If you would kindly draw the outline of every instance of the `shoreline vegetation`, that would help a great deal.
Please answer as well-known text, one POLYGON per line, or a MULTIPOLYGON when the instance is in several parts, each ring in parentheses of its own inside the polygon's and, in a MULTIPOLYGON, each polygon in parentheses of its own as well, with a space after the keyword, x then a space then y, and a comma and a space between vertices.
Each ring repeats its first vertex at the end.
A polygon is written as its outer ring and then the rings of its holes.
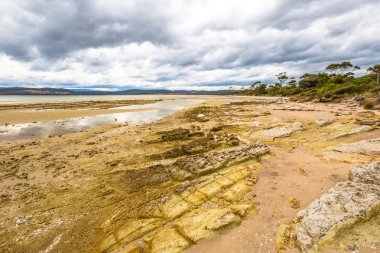
POLYGON ((291 76, 290 78, 285 71, 276 75, 278 82, 273 85, 269 85, 258 81, 254 82, 249 88, 237 91, 231 91, 231 94, 242 95, 271 96, 281 96, 290 97, 295 100, 300 101, 331 102, 336 102, 348 97, 357 97, 358 101, 367 109, 380 108, 380 63, 368 68, 364 76, 355 77, 355 72, 361 69, 359 66, 354 66, 350 61, 342 61, 344 62, 331 64, 325 68, 325 72, 315 73, 306 73, 298 78, 291 76))

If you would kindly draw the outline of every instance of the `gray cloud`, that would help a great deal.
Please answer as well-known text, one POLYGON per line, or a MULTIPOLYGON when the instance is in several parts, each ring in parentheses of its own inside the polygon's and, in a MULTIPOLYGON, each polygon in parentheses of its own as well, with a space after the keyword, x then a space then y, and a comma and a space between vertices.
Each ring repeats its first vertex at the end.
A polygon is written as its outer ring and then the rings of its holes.
POLYGON ((102 8, 107 1, 75 0, 56 0, 48 1, 44 0, 30 1, 14 0, 16 1, 5 1, 2 14, 8 17, 11 22, 3 28, 5 30, 0 37, 0 49, 11 56, 23 60, 27 60, 33 57, 33 49, 37 50, 42 57, 53 58, 65 57, 67 53, 82 49, 115 46, 126 43, 150 41, 158 44, 171 42, 171 35, 166 27, 167 19, 160 12, 151 11, 149 2, 139 1, 118 11, 118 5, 112 6, 110 12, 102 8))
POLYGON ((369 65, 380 62, 380 26, 380 3, 376 0, 315 0, 311 1, 297 0, 256 1, 242 0, 225 1, 209 0, 142 0, 136 1, 106 0, 5 0, 0 2, 0 63, 3 67, 0 71, 0 83, 54 83, 58 85, 68 83, 95 85, 109 84, 175 88, 204 86, 215 87, 225 83, 246 83, 253 79, 271 80, 277 72, 286 70, 292 75, 299 75, 303 72, 323 69, 327 63, 351 59, 354 64, 369 65))

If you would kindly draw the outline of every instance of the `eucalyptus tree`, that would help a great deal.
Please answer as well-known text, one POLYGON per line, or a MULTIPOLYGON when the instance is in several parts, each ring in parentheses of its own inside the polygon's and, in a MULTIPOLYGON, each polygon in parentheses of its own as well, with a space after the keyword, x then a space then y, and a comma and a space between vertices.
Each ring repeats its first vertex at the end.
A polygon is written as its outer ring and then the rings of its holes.
POLYGON ((282 87, 283 83, 284 84, 287 79, 288 81, 288 77, 286 72, 282 72, 276 75, 276 76, 279 81, 282 87))
POLYGON ((380 64, 377 64, 372 67, 370 67, 366 70, 368 71, 375 75, 376 75, 376 82, 379 83, 380 75, 380 64))

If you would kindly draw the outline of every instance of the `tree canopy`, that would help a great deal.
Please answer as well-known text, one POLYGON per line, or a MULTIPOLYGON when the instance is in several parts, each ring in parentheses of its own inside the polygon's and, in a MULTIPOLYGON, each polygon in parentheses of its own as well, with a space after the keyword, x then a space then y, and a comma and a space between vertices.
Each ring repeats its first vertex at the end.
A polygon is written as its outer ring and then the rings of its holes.
POLYGON ((279 82, 271 85, 265 84, 260 81, 254 81, 248 90, 238 91, 241 93, 255 95, 291 96, 296 96, 307 97, 311 99, 318 99, 322 101, 338 99, 343 96, 347 96, 356 94, 360 94, 364 92, 380 92, 380 64, 377 64, 368 68, 368 74, 359 77, 355 77, 355 71, 360 70, 359 66, 354 65, 349 61, 342 61, 344 62, 330 64, 324 69, 329 72, 313 73, 306 73, 297 78, 293 76, 289 78, 286 72, 282 72, 276 75, 279 82))

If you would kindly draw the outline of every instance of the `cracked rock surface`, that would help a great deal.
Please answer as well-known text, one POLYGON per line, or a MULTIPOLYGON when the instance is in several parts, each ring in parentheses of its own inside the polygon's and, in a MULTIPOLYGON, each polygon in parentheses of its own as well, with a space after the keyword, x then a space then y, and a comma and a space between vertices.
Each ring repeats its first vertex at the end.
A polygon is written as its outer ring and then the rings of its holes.
POLYGON ((275 138, 286 137, 291 135, 296 132, 304 130, 304 127, 302 123, 300 122, 293 122, 295 123, 286 124, 283 126, 274 127, 270 129, 260 132, 260 135, 262 135, 266 137, 275 138))
MULTIPOLYGON (((303 252, 313 252, 317 251, 322 247, 336 247, 335 242, 344 234, 355 227, 357 223, 361 223, 369 221, 372 219, 378 219, 380 208, 379 162, 359 166, 351 170, 350 177, 351 181, 341 182, 332 188, 318 199, 314 201, 305 209, 299 212, 295 219, 295 234, 296 242, 303 252)), ((344 245, 348 247, 351 245, 344 245)))
POLYGON ((380 161, 371 163, 368 164, 360 165, 350 171, 349 177, 350 181, 357 183, 373 184, 380 185, 380 161))
POLYGON ((269 152, 268 146, 260 142, 244 140, 237 135, 236 129, 223 125, 224 120, 217 119, 222 112, 216 107, 199 107, 165 119, 139 127, 117 125, 105 126, 87 131, 44 139, 14 141, 1 145, 0 196, 0 252, 140 252, 171 253, 180 252, 203 239, 216 236, 240 224, 242 220, 255 212, 256 204, 254 200, 253 185, 257 180, 253 173, 260 167, 259 158, 269 152), (201 120, 192 116, 200 113, 207 115, 201 120), (206 118, 208 126, 203 125, 206 118), (182 127, 173 128, 174 124, 182 127))

